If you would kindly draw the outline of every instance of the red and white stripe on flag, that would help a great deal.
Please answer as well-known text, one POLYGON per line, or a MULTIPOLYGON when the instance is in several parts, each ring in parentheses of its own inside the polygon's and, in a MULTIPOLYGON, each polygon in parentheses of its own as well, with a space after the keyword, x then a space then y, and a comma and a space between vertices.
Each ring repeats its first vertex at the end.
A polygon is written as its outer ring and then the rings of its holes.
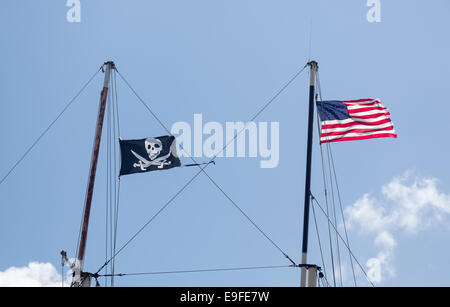
MULTIPOLYGON (((397 138, 398 136, 395 132, 393 124, 390 118, 390 114, 387 108, 385 108, 380 99, 360 99, 358 100, 351 100, 341 101, 346 107, 348 112, 348 116, 332 119, 329 117, 324 120, 322 118, 320 142, 323 143, 360 140, 386 137, 397 138)), ((317 103, 328 103, 326 101, 317 103)))

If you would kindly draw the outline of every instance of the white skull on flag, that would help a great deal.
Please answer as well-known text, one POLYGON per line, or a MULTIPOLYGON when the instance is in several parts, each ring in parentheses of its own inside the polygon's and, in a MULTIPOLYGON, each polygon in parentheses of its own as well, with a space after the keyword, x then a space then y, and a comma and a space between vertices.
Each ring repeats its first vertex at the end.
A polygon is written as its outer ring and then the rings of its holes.
POLYGON ((159 139, 153 138, 147 138, 145 141, 145 148, 150 159, 151 160, 153 160, 159 156, 162 150, 162 143, 159 139))

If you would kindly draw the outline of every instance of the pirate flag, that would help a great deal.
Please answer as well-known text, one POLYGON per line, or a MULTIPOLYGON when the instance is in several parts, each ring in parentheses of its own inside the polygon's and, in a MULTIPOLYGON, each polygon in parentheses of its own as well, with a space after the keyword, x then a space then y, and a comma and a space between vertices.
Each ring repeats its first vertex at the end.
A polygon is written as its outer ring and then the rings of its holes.
POLYGON ((150 137, 145 139, 133 140, 120 140, 121 162, 120 176, 129 174, 147 172, 157 170, 163 170, 181 166, 181 164, 176 151, 176 141, 174 136, 163 136, 159 137, 150 137))

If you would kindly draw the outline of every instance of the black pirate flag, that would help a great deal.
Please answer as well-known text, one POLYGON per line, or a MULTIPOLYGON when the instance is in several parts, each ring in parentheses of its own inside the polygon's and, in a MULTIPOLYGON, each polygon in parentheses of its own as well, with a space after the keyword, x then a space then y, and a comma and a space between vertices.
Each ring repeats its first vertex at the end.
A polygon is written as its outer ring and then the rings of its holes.
POLYGON ((133 140, 120 140, 121 162, 120 176, 129 174, 168 169, 181 166, 181 164, 176 151, 176 141, 174 136, 163 136, 159 137, 150 137, 145 139, 133 140))

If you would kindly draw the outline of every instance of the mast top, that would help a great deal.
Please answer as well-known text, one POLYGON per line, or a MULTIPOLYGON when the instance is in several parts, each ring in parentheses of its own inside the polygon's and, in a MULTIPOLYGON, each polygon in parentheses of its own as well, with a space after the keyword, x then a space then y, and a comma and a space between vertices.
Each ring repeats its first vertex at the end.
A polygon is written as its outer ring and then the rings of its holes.
POLYGON ((105 63, 104 61, 104 66, 112 66, 110 67, 114 69, 115 67, 115 63, 112 61, 106 61, 105 63))
POLYGON ((310 84, 311 86, 315 86, 315 81, 316 75, 315 77, 317 70, 318 72, 318 63, 315 61, 311 61, 306 64, 311 67, 310 80, 310 84))
POLYGON ((105 72, 104 88, 108 88, 109 87, 110 75, 110 71, 116 69, 113 61, 106 61, 102 67, 102 71, 105 72), (106 65, 106 69, 104 68, 106 65))
POLYGON ((318 62, 317 62, 313 60, 313 61, 308 62, 307 65, 311 66, 311 67, 316 69, 317 71, 318 67, 318 62))

